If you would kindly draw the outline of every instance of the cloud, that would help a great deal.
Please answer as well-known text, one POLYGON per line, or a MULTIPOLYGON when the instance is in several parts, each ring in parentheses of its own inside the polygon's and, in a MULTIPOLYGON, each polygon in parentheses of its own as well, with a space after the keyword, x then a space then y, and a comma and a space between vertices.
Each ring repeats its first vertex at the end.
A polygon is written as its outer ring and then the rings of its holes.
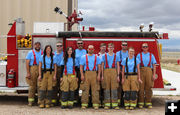
POLYGON ((180 10, 179 3, 180 5, 180 0, 148 0, 150 1, 144 0, 79 0, 79 10, 81 10, 84 15, 81 15, 84 19, 81 25, 85 25, 89 26, 91 23, 91 25, 96 27, 96 31, 97 30, 120 31, 139 31, 138 27, 141 23, 145 23, 146 28, 144 29, 148 30, 147 26, 151 21, 155 22, 154 29, 155 30, 162 32, 168 32, 171 39, 172 38, 180 38, 180 10))

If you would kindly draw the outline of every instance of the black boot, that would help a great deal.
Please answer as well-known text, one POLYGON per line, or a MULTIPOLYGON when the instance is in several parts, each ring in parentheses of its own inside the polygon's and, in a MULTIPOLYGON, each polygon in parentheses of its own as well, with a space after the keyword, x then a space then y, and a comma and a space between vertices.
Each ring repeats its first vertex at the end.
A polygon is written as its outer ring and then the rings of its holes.
POLYGON ((68 97, 69 93, 70 92, 66 92, 62 91, 62 95, 61 104, 61 108, 63 109, 67 107, 68 105, 68 99, 69 95, 68 97))
POLYGON ((74 99, 75 91, 70 91, 69 93, 69 97, 68 106, 71 110, 72 109, 74 104, 74 99))
POLYGON ((131 101, 133 102, 130 103, 130 107, 134 109, 136 107, 137 101, 137 91, 131 91, 130 100, 131 101))

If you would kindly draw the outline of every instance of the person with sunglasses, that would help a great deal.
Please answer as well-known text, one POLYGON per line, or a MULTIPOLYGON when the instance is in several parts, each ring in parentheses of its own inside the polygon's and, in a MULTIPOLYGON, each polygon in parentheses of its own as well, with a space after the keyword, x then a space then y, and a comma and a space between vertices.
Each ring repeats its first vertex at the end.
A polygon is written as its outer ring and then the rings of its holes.
POLYGON ((121 45, 122 49, 123 50, 121 50, 116 53, 117 57, 121 58, 120 59, 120 65, 119 63, 120 67, 120 73, 119 77, 120 75, 120 80, 118 90, 118 103, 120 107, 121 104, 121 100, 123 100, 122 95, 123 97, 122 83, 121 85, 122 74, 121 73, 122 69, 122 65, 121 64, 122 60, 128 57, 128 43, 126 41, 122 41, 121 45))
POLYGON ((109 43, 108 46, 108 53, 105 53, 102 57, 102 78, 101 76, 102 82, 102 86, 104 90, 104 109, 110 109, 111 105, 113 109, 119 109, 118 104, 118 100, 117 89, 119 86, 119 63, 120 59, 115 55, 117 54, 113 52, 114 48, 114 44, 113 43, 109 43))
POLYGON ((151 100, 152 96, 152 89, 154 82, 155 78, 156 80, 155 74, 156 76, 156 66, 155 64, 157 63, 155 58, 153 54, 147 50, 149 49, 149 48, 147 43, 143 43, 142 45, 142 49, 143 51, 137 55, 137 58, 141 61, 140 66, 140 68, 141 78, 143 82, 144 83, 140 84, 139 96, 138 103, 139 108, 143 108, 144 104, 147 108, 152 108, 152 104, 151 100))
POLYGON ((91 88, 92 102, 92 104, 94 109, 98 109, 99 107, 100 102, 99 99, 99 93, 100 85, 99 87, 100 77, 100 73, 101 65, 100 67, 101 62, 100 58, 95 53, 94 55, 94 50, 95 50, 93 45, 89 45, 88 48, 88 54, 85 55, 81 57, 80 64, 81 80, 80 90, 82 90, 81 105, 82 109, 86 109, 88 107, 89 99, 89 92, 91 88))
POLYGON ((75 51, 75 57, 77 61, 77 64, 76 73, 79 80, 78 81, 78 87, 75 93, 75 101, 74 99, 75 104, 79 103, 80 99, 79 101, 80 98, 79 97, 79 89, 81 81, 80 66, 80 61, 82 56, 87 54, 87 52, 84 48, 83 50, 83 46, 84 44, 82 39, 78 39, 77 42, 77 49, 75 51))
POLYGON ((61 74, 61 65, 60 65, 63 58, 64 53, 63 50, 63 43, 60 41, 59 40, 56 44, 56 49, 58 49, 54 52, 55 60, 56 58, 57 72, 57 76, 56 74, 57 82, 54 84, 52 85, 54 85, 53 88, 52 104, 51 106, 53 106, 58 105, 58 104, 60 101, 61 94, 60 87, 60 79, 59 75, 61 74))

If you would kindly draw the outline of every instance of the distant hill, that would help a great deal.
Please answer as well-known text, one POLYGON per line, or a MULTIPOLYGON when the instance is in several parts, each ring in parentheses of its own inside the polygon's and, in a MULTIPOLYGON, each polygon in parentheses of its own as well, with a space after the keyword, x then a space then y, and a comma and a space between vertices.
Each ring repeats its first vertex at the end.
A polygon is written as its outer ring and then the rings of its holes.
POLYGON ((164 48, 163 47, 162 52, 180 52, 180 49, 174 49, 168 48, 164 48))

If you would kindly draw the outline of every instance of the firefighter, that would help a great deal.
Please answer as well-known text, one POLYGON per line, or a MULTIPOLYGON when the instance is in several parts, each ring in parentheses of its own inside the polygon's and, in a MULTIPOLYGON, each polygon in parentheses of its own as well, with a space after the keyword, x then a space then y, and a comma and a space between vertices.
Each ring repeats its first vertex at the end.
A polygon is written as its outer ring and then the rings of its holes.
POLYGON ((38 68, 39 62, 39 58, 40 58, 42 53, 40 47, 41 46, 40 42, 35 42, 34 47, 34 49, 28 52, 27 56, 26 57, 26 69, 27 71, 26 80, 29 86, 28 99, 28 105, 31 106, 34 104, 36 89, 37 91, 37 80, 39 75, 38 68))
MULTIPOLYGON (((128 45, 126 41, 122 41, 121 45, 122 49, 123 50, 118 51, 116 54, 120 59, 120 74, 121 72, 122 71, 122 67, 121 63, 123 59, 128 57, 128 45)), ((120 75, 120 80, 118 90, 118 103, 120 107, 121 104, 121 100, 123 100, 122 95, 123 97, 122 83, 121 85, 122 74, 121 74, 120 75)))
POLYGON ((78 49, 75 50, 75 57, 77 61, 78 67, 77 65, 76 72, 77 76, 79 80, 78 81, 78 87, 75 93, 75 98, 74 102, 76 103, 80 103, 78 102, 79 100, 79 89, 81 81, 80 66, 80 60, 82 56, 87 54, 87 52, 84 48, 83 50, 83 44, 84 44, 82 40, 83 39, 78 39, 77 41, 77 45, 78 49))
POLYGON ((138 104, 139 108, 143 108, 144 104, 144 100, 145 102, 145 106, 148 108, 152 108, 151 97, 152 99, 152 89, 151 89, 153 86, 155 78, 156 80, 155 76, 156 72, 156 68, 155 63, 156 65, 156 60, 153 54, 149 52, 148 51, 149 47, 148 49, 148 45, 147 43, 143 43, 142 45, 142 49, 143 51, 137 55, 137 58, 141 61, 140 66, 141 78, 143 82, 144 83, 140 84, 140 88, 139 95, 138 104))
MULTIPOLYGON (((106 52, 106 44, 105 43, 101 43, 100 46, 100 53, 99 51, 98 55, 101 60, 102 63, 102 57, 106 52)), ((104 95, 101 81, 100 83, 100 96, 101 106, 103 106, 103 104, 104 96, 102 95, 104 95)), ((102 79, 102 70, 101 72, 101 76, 100 76, 102 79)))
POLYGON ((68 47, 66 50, 64 60, 61 61, 61 69, 62 67, 61 71, 60 80, 61 81, 60 88, 62 92, 61 107, 63 109, 67 107, 69 107, 71 109, 73 108, 74 102, 75 90, 77 89, 78 85, 78 79, 75 73, 75 69, 77 66, 77 62, 75 58, 75 54, 73 49, 71 48, 73 47, 68 47), (64 76, 63 74, 64 72, 64 76))
POLYGON ((124 59, 123 59, 122 63, 121 63, 123 67, 122 68, 122 86, 124 93, 124 105, 126 110, 130 109, 132 110, 136 107, 137 103, 137 95, 139 88, 139 82, 142 83, 140 76, 140 60, 134 56, 134 48, 130 47, 128 51, 128 57, 124 59))
POLYGON ((80 90, 82 90, 82 92, 81 103, 82 109, 86 109, 88 107, 89 97, 89 92, 91 88, 92 100, 93 108, 96 109, 100 108, 99 107, 99 102, 100 104, 99 97, 99 90, 100 72, 99 70, 101 69, 100 66, 101 63, 100 59, 97 55, 93 54, 94 52, 94 47, 93 45, 89 45, 88 48, 88 54, 85 55, 81 57, 80 64, 81 80, 80 90), (97 72, 98 71, 98 74, 97 72))
POLYGON ((39 98, 40 100, 39 105, 40 103, 39 107, 41 108, 45 108, 43 107, 49 108, 51 104, 52 99, 53 87, 53 82, 57 81, 56 80, 56 68, 57 70, 56 64, 56 60, 54 56, 53 57, 52 48, 50 45, 47 45, 44 50, 44 54, 41 57, 39 61, 39 75, 38 80, 41 82, 39 90, 39 98))
POLYGON ((61 74, 61 68, 60 64, 63 58, 64 53, 63 52, 63 45, 61 41, 57 42, 56 45, 57 51, 54 52, 55 57, 56 61, 57 69, 57 75, 56 76, 57 80, 55 81, 58 81, 54 83, 56 83, 54 87, 53 88, 53 93, 52 102, 52 106, 57 105, 58 105, 58 101, 61 102, 60 100, 61 96, 61 92, 59 87, 60 87, 59 83, 60 85, 60 81, 59 77, 60 79, 59 75, 61 74))
POLYGON ((117 89, 119 85, 119 63, 120 59, 116 56, 116 53, 113 53, 114 48, 114 44, 113 43, 109 43, 108 46, 108 53, 105 53, 102 58, 102 86, 104 90, 104 109, 110 109, 111 105, 113 109, 119 109, 118 104, 118 100, 117 89))

